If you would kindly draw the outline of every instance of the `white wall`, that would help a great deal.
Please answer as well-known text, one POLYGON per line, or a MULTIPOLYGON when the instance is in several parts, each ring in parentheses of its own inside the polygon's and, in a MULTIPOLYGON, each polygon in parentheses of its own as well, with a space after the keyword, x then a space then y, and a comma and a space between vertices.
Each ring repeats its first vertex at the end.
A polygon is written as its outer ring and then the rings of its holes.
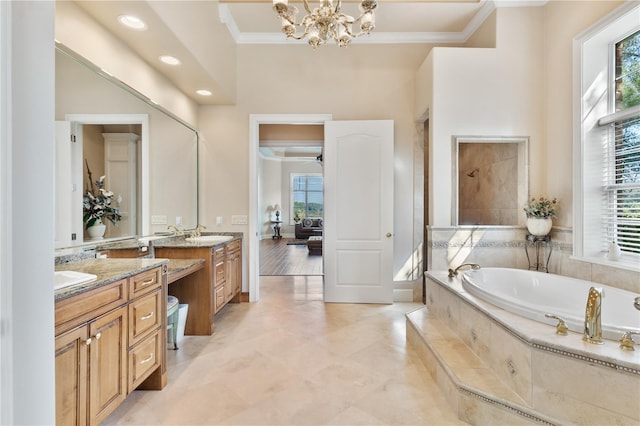
POLYGON ((271 221, 275 219, 275 212, 270 210, 278 203, 284 208, 283 204, 282 181, 282 175, 281 162, 276 159, 261 158, 260 162, 261 166, 259 178, 260 205, 259 209, 261 213, 260 228, 260 234, 261 238, 271 238, 273 231, 271 221))
POLYGON ((54 53, 52 40, 54 36, 54 2, 24 2, 3 2, 0 6, 0 25, 2 89, 2 104, 0 108, 1 131, 0 178, 0 198, 2 205, 0 216, 0 277, 2 333, 0 343, 1 378, 0 385, 0 419, 3 424, 55 424, 54 311, 53 278, 54 230, 54 146, 51 142, 54 137, 54 53))
POLYGON ((73 2, 69 1, 57 1, 55 15, 55 39, 98 67, 104 69, 117 78, 182 119, 193 126, 197 125, 197 105, 183 93, 173 86, 167 79, 152 68, 148 64, 129 49, 127 45, 114 36, 96 22, 73 2))
POLYGON ((452 136, 530 136, 530 189, 533 194, 544 190, 541 177, 544 168, 542 131, 542 88, 541 71, 542 44, 538 31, 542 17, 542 8, 497 9, 498 47, 494 49, 480 48, 434 48, 418 73, 419 87, 427 92, 418 94, 417 112, 429 110, 430 116, 430 220, 432 226, 450 226, 452 222, 453 173, 452 136))

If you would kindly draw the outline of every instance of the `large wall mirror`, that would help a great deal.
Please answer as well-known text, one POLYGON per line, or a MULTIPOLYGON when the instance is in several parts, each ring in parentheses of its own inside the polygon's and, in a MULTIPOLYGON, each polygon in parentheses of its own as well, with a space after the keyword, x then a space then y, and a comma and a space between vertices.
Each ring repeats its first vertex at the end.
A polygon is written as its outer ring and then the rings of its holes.
POLYGON ((452 221, 454 225, 517 226, 523 226, 525 218, 522 209, 528 198, 528 137, 479 137, 453 136, 453 175, 455 194, 453 198, 452 221))
POLYGON ((87 165, 94 181, 105 175, 105 188, 115 193, 115 200, 124 217, 116 226, 108 225, 104 240, 145 236, 167 231, 168 225, 178 225, 185 228, 194 227, 198 222, 198 135, 195 129, 95 67, 61 45, 56 46, 56 118, 58 122, 56 139, 63 139, 66 132, 73 134, 74 138, 67 150, 57 144, 56 172, 57 178, 64 177, 56 192, 56 247, 59 248, 97 242, 89 237, 82 221, 82 198, 88 182, 87 165))

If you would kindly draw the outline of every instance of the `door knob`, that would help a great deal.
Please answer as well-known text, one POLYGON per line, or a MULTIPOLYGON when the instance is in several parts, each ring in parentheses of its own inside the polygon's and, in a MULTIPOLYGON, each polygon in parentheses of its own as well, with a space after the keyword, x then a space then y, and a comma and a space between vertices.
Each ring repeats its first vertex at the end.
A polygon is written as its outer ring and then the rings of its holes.
POLYGON ((393 233, 387 232, 386 235, 387 238, 391 238, 392 234, 393 233))

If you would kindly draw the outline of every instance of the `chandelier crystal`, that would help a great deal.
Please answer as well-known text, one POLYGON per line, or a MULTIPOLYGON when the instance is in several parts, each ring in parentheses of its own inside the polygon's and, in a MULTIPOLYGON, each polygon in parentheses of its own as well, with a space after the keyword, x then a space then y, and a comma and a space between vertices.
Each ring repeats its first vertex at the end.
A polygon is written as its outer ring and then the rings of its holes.
POLYGON ((328 39, 333 39, 341 47, 347 47, 353 38, 370 33, 375 27, 375 15, 374 11, 377 6, 377 0, 362 0, 359 7, 361 14, 356 18, 341 12, 341 0, 337 0, 335 7, 333 0, 320 0, 320 6, 311 10, 307 0, 303 0, 304 7, 307 13, 298 24, 296 20, 296 15, 298 11, 296 7, 288 5, 288 0, 273 0, 273 8, 280 18, 283 32, 289 38, 300 40, 308 36, 308 43, 314 48, 326 43, 328 39), (360 24, 358 33, 353 33, 353 26, 360 24), (300 35, 298 30, 303 31, 300 35))

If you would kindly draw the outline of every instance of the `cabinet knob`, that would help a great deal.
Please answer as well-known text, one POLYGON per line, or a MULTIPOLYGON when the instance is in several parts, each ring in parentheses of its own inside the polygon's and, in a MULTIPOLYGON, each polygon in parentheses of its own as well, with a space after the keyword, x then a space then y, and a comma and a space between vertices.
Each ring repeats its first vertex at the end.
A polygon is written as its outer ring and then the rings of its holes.
POLYGON ((386 235, 387 238, 391 238, 392 234, 393 233, 387 232, 386 235))

